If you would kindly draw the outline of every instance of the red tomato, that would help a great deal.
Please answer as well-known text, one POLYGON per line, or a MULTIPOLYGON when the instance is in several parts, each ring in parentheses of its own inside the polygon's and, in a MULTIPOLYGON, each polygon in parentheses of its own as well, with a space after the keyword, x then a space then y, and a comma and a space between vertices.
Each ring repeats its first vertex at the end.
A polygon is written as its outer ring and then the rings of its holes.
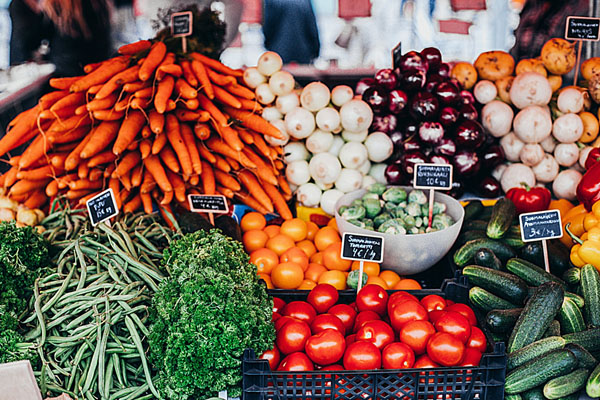
POLYGON ((406 344, 398 342, 393 342, 384 347, 382 354, 382 363, 384 369, 399 369, 412 368, 415 361, 415 355, 412 349, 406 344))
POLYGON ((448 305, 445 310, 448 311, 454 311, 459 313, 466 317, 471 325, 473 326, 477 325, 477 320, 475 314, 471 308, 465 304, 459 303, 448 304, 448 305))
POLYGON ((409 300, 412 300, 418 302, 420 301, 413 295, 404 291, 398 291, 393 293, 389 296, 387 308, 388 314, 392 313, 391 312, 391 308, 397 303, 402 302, 409 300))
POLYGON ((429 311, 428 315, 430 322, 434 323, 433 324, 443 315, 448 311, 442 310, 434 310, 430 312, 429 311))
POLYGON ((311 335, 310 327, 306 322, 294 320, 287 323, 280 328, 276 335, 276 344, 282 354, 288 354, 300 351, 303 351, 307 340, 311 335))
POLYGON ((427 295, 420 300, 420 302, 425 308, 429 312, 436 310, 444 310, 446 307, 446 300, 442 297, 438 295, 427 295))
POLYGON ((363 340, 372 342, 381 351, 385 346, 394 341, 394 332, 390 325, 383 321, 380 320, 366 321, 358 330, 356 334, 356 340, 363 340))
POLYGON ((464 355, 462 360, 460 364, 460 366, 479 366, 482 355, 482 353, 477 350, 476 349, 467 347, 464 352, 464 355))
POLYGON ((258 358, 268 360, 271 371, 276 371, 278 367, 280 360, 280 352, 277 347, 278 346, 274 345, 273 349, 267 350, 258 358))
POLYGON ((411 321, 405 324, 402 328, 399 335, 399 340, 411 347, 416 354, 420 355, 425 353, 428 340, 436 332, 434 326, 429 321, 415 320, 416 321, 411 321))
POLYGON ((418 302, 410 300, 409 301, 399 302, 395 303, 391 308, 391 311, 389 315, 391 324, 395 331, 398 333, 407 322, 415 320, 428 320, 428 314, 424 307, 418 302))
POLYGON ((362 341, 356 341, 347 347, 343 357, 343 365, 346 370, 365 370, 380 369, 382 361, 380 352, 375 345, 370 342, 362 341))
POLYGON ((416 359, 413 368, 420 368, 418 369, 427 368, 437 368, 441 366, 435 362, 426 354, 424 354, 416 359))
POLYGON ((317 314, 316 310, 309 303, 302 301, 294 301, 289 303, 283 308, 282 313, 283 316, 289 316, 305 322, 309 324, 313 321, 317 314))
POLYGON ((297 321, 297 319, 287 316, 281 316, 281 317, 277 319, 274 323, 274 326, 275 328, 277 332, 282 326, 291 321, 297 321))
POLYGON ((301 352, 295 352, 285 357, 281 362, 279 366, 278 371, 309 371, 314 370, 314 366, 312 362, 307 355, 301 352))
POLYGON ((281 311, 286 304, 286 302, 280 298, 276 297, 273 298, 274 307, 273 305, 273 310, 274 314, 276 312, 281 313, 281 311))
POLYGON ((307 298, 307 302, 312 305, 319 314, 327 312, 331 307, 335 305, 339 298, 339 294, 337 290, 333 285, 324 283, 316 285, 309 293, 307 298))
MULTIPOLYGON (((339 385, 345 385, 347 380, 343 379, 338 380, 340 375, 332 374, 328 374, 323 376, 325 380, 325 387, 331 388, 331 383, 332 375, 334 375, 334 381, 337 389, 337 393, 341 394, 345 394, 345 389, 339 387, 339 385)), ((339 364, 331 364, 333 365, 324 366, 320 371, 343 371, 344 367, 339 364)), ((324 394, 330 394, 332 390, 326 389, 324 394)), ((323 379, 321 375, 317 375, 316 378, 319 379, 323 379)))
POLYGON ((345 328, 342 321, 336 316, 331 314, 325 313, 316 316, 310 326, 312 334, 314 335, 327 329, 335 329, 339 331, 343 336, 345 333, 345 328))
POLYGON ((356 341, 356 334, 353 334, 346 336, 346 344, 347 346, 356 341))
POLYGON ((453 301, 448 299, 446 300, 447 306, 449 306, 455 304, 457 304, 453 301))
POLYGON ((483 332, 478 327, 472 326, 471 329, 471 333, 466 344, 467 348, 472 348, 479 351, 480 353, 484 353, 487 347, 486 338, 483 332))
POLYGON ((365 322, 376 320, 380 320, 381 319, 379 315, 375 312, 370 310, 365 310, 367 311, 362 311, 358 313, 355 319, 354 327, 353 328, 353 332, 356 333, 365 322))
POLYGON ((337 304, 329 309, 327 313, 337 316, 341 320, 344 325, 346 334, 352 331, 357 314, 354 308, 348 305, 344 304, 337 304))
POLYGON ((452 311, 448 311, 435 322, 434 326, 438 332, 445 332, 451 334, 459 339, 464 345, 468 340, 471 333, 471 326, 467 318, 458 312, 452 311))
POLYGON ((346 346, 345 340, 343 334, 334 329, 327 329, 319 333, 308 338, 305 347, 306 355, 315 363, 321 365, 326 365, 334 363, 340 360, 344 353, 346 346))
POLYGON ((385 315, 388 298, 388 294, 380 285, 368 284, 361 289, 356 298, 356 306, 359 312, 370 310, 375 312, 380 315, 385 315))
POLYGON ((273 312, 272 317, 272 322, 274 322, 278 320, 278 319, 282 317, 278 312, 273 312))
POLYGON ((429 339, 427 346, 427 353, 432 360, 444 366, 455 366, 459 364, 463 358, 465 346, 457 337, 449 333, 443 332, 437 332, 429 339))

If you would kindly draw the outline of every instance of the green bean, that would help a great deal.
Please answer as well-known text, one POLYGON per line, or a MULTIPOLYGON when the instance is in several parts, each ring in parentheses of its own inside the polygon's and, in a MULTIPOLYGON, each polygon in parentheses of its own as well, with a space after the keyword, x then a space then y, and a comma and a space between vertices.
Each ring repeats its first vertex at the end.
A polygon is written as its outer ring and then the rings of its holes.
POLYGON ((78 326, 85 320, 93 315, 93 310, 90 310, 85 313, 72 320, 65 328, 67 331, 72 329, 77 326, 78 326))
POLYGON ((111 400, 114 399, 121 399, 126 395, 136 391, 139 388, 135 387, 128 387, 123 389, 122 389, 112 394, 110 397, 111 400))
POLYGON ((84 287, 86 279, 87 269, 86 262, 85 264, 85 259, 81 250, 79 240, 75 241, 76 245, 75 246, 75 252, 77 257, 80 264, 80 278, 79 283, 77 286, 77 290, 79 290, 84 287))
POLYGON ((160 252, 156 246, 150 241, 145 237, 137 232, 134 233, 136 239, 147 248, 152 252, 160 254, 160 252))
POLYGON ((128 316, 124 316, 125 323, 131 335, 132 339, 134 343, 137 347, 140 355, 143 368, 147 383, 152 393, 158 398, 160 398, 159 394, 154 387, 152 383, 152 378, 151 373, 147 364, 143 347, 142 342, 136 329, 133 320, 128 316))
POLYGON ((112 376, 113 374, 113 368, 114 362, 112 356, 108 361, 107 363, 106 370, 104 378, 104 394, 103 399, 105 399, 109 398, 110 392, 110 390, 113 386, 112 376))
MULTIPOLYGON (((142 394, 147 391, 149 386, 148 384, 143 384, 145 385, 140 386, 137 390, 122 398, 122 400, 130 400, 135 399, 142 394)), ((159 396, 155 394, 155 396, 157 396, 158 397, 159 396)))
POLYGON ((98 361, 101 349, 102 337, 102 327, 98 317, 97 318, 97 334, 96 341, 97 341, 95 349, 92 358, 90 362, 90 366, 86 376, 82 390, 83 392, 87 392, 91 387, 95 372, 98 365, 98 361))
POLYGON ((110 325, 107 323, 104 328, 104 331, 102 336, 101 347, 99 355, 98 368, 98 389, 101 397, 103 398, 106 396, 106 392, 104 390, 105 367, 106 347, 110 329, 110 325))
POLYGON ((35 311, 41 330, 41 337, 38 343, 38 347, 40 348, 44 345, 46 338, 46 327, 43 315, 41 309, 41 301, 43 296, 39 294, 39 278, 35 280, 34 287, 34 294, 36 299, 34 305, 35 311))
POLYGON ((130 254, 132 254, 135 258, 139 258, 137 251, 129 235, 123 228, 121 224, 117 224, 117 231, 120 235, 127 248, 129 249, 130 254))
POLYGON ((117 353, 115 353, 111 355, 111 359, 113 362, 114 371, 120 386, 123 387, 125 386, 122 375, 121 370, 121 362, 117 353))
POLYGON ((120 360, 120 367, 123 380, 124 384, 125 387, 129 386, 128 377, 126 366, 126 365, 123 359, 121 357, 120 360))

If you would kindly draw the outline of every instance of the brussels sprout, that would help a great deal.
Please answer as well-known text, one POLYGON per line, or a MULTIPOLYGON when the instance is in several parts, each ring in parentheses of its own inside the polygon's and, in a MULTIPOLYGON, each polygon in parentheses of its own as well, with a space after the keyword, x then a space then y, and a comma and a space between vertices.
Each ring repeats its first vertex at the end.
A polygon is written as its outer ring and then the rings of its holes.
POLYGON ((366 214, 368 218, 373 218, 378 215, 381 211, 382 207, 380 201, 377 199, 368 198, 370 199, 364 199, 363 203, 366 210, 366 214))
POLYGON ((342 215, 344 212, 344 211, 348 209, 348 206, 340 206, 340 208, 338 210, 338 214, 342 215))
POLYGON ((385 222, 378 228, 378 232, 389 234, 406 234, 406 230, 402 221, 398 219, 392 219, 385 222))
POLYGON ((405 209, 407 214, 412 216, 414 217, 421 216, 421 208, 419 204, 415 203, 409 203, 405 209))
POLYGON ((362 220, 356 219, 350 219, 352 220, 348 220, 348 222, 360 228, 365 228, 365 224, 362 220))
POLYGON ((416 218, 415 219, 415 226, 418 228, 422 226, 427 224, 427 217, 418 217, 416 218))
POLYGON ((405 208, 399 207, 395 207, 397 208, 393 211, 392 215, 396 218, 402 219, 407 215, 406 212, 405 208))
POLYGON ((366 210, 365 209, 362 205, 356 206, 352 205, 354 206, 349 207, 345 210, 341 216, 345 219, 350 221, 351 220, 355 220, 363 218, 366 214, 366 210))
MULTIPOLYGON (((349 272, 347 279, 347 286, 352 289, 356 289, 358 288, 359 276, 359 270, 353 270, 349 272)), ((366 283, 368 280, 368 276, 363 270, 362 282, 362 286, 366 285, 366 283)))
POLYGON ((440 230, 442 230, 449 227, 450 226, 455 222, 453 220, 449 215, 445 214, 438 214, 433 217, 432 226, 434 228, 440 230))
POLYGON ((408 198, 408 202, 411 203, 426 204, 428 201, 427 197, 422 190, 414 190, 409 193, 408 198))
POLYGON ((373 220, 368 218, 363 218, 365 219, 360 220, 364 223, 365 229, 372 229, 374 228, 374 224, 373 220))
POLYGON ((389 213, 385 212, 382 212, 373 219, 374 226, 375 228, 379 228, 384 222, 392 218, 392 217, 389 213))
POLYGON ((410 230, 411 228, 415 227, 416 223, 416 218, 410 215, 408 215, 403 218, 403 219, 405 227, 410 230))
POLYGON ((429 211, 429 207, 428 204, 424 204, 420 206, 421 212, 421 216, 428 216, 429 211))
POLYGON ((426 228, 424 232, 422 233, 429 233, 438 231, 439 229, 436 228, 432 226, 433 227, 430 227, 426 228))
POLYGON ((351 206, 362 206, 363 204, 362 199, 358 198, 360 199, 355 199, 351 204, 351 206))
POLYGON ((394 212, 397 208, 396 204, 395 204, 391 202, 385 202, 384 205, 383 209, 387 212, 391 214, 395 213, 394 212))
POLYGON ((446 212, 447 210, 447 205, 444 203, 438 202, 434 202, 434 206, 433 213, 436 214, 441 214, 446 212))
POLYGON ((398 203, 397 207, 403 208, 407 208, 406 207, 408 204, 408 202, 404 201, 399 203, 398 203))
POLYGON ((378 195, 375 193, 366 193, 362 198, 363 204, 365 200, 370 199, 375 199, 379 201, 379 195, 378 195))
POLYGON ((410 234, 418 234, 419 232, 419 228, 415 227, 413 227, 408 230, 409 235, 410 234))
POLYGON ((388 189, 382 194, 382 198, 386 201, 389 201, 397 204, 407 199, 407 194, 405 190, 400 188, 394 187, 393 187, 388 189))
POLYGON ((385 185, 381 183, 375 183, 371 185, 367 188, 367 189, 369 193, 373 193, 378 195, 382 195, 386 190, 386 185, 385 185))

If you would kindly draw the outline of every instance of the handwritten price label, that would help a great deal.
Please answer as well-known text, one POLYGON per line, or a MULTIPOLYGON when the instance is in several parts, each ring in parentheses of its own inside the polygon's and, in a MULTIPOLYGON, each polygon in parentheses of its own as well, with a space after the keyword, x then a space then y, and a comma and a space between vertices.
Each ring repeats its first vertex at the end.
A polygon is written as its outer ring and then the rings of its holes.
POLYGON ((438 164, 430 164, 423 163, 415 165, 414 174, 414 187, 420 189, 434 189, 447 190, 452 188, 452 165, 438 164))
POLYGON ((109 188, 86 202, 86 206, 93 226, 94 226, 119 214, 119 212, 113 191, 109 188))
POLYGON ((540 212, 526 213, 519 216, 522 240, 525 242, 542 240, 559 238, 563 236, 562 225, 560 214, 557 210, 549 210, 540 212))
POLYGON ((379 236, 363 235, 348 233, 343 233, 342 243, 341 258, 350 260, 363 261, 367 261, 379 263, 383 262, 384 246, 384 238, 379 236))

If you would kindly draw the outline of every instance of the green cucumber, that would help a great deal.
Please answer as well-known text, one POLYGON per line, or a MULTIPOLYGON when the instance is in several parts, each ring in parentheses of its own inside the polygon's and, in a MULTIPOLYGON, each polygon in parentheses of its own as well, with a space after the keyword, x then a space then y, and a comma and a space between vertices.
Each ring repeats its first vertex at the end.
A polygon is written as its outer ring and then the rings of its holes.
POLYGON ((540 339, 558 312, 562 304, 564 297, 563 289, 556 282, 546 282, 538 287, 536 291, 526 303, 511 335, 507 347, 507 353, 510 353, 523 347, 540 339))
POLYGON ((475 239, 467 242, 455 252, 453 259, 455 264, 461 267, 467 265, 472 259, 477 250, 483 248, 487 248, 494 252, 495 255, 501 260, 505 261, 515 256, 515 253, 513 249, 502 242, 490 239, 475 239))
POLYGON ((563 349, 559 349, 543 355, 509 372, 506 377, 505 388, 505 392, 509 394, 520 393, 526 391, 544 383, 553 378, 569 373, 575 369, 577 365, 577 360, 573 353, 568 350, 563 349))
POLYGON ((581 270, 581 286, 585 303, 584 310, 587 323, 592 326, 600 327, 600 274, 596 268, 590 264, 585 264, 581 270))
POLYGON ((589 397, 595 398, 600 397, 600 363, 594 369, 590 375, 587 381, 586 392, 589 397))
POLYGON ((501 270, 503 266, 502 267, 502 263, 494 253, 492 250, 486 248, 482 248, 477 251, 473 257, 474 263, 477 265, 490 268, 497 270, 501 270))
POLYGON ((522 396, 519 394, 505 394, 504 399, 505 400, 522 400, 522 396))
POLYGON ((536 358, 548 353, 565 347, 565 340, 559 336, 555 336, 541 339, 522 348, 509 354, 507 358, 507 369, 510 371, 536 358))
POLYGON ((588 377, 590 373, 589 369, 581 368, 573 371, 565 375, 551 379, 544 386, 543 390, 544 396, 551 400, 558 399, 576 393, 585 386, 588 377))
POLYGON ((579 395, 578 393, 575 393, 565 396, 562 397, 556 400, 577 400, 579 399, 579 395))
POLYGON ((523 247, 525 244, 520 237, 507 236, 503 238, 502 237, 501 241, 511 247, 515 249, 519 249, 523 247))
POLYGON ((565 345, 565 348, 573 352, 578 360, 578 367, 582 368, 586 368, 590 369, 595 367, 598 363, 598 360, 590 353, 586 349, 579 345, 575 343, 569 343, 565 345))
POLYGON ((575 285, 579 284, 581 277, 581 268, 577 267, 572 267, 574 268, 569 268, 563 275, 563 280, 567 283, 571 285, 575 285))
POLYGON ((513 309, 518 307, 516 305, 493 294, 482 288, 475 286, 469 290, 469 298, 473 305, 485 311, 490 311, 496 309, 513 309))
POLYGON ((518 258, 512 258, 505 263, 507 269, 524 280, 530 285, 537 286, 547 282, 554 282, 560 285, 564 289, 566 290, 566 285, 563 281, 536 265, 528 261, 518 258))
POLYGON ((501 310, 495 309, 488 312, 486 316, 486 323, 489 328, 491 332, 498 333, 502 333, 511 332, 522 311, 522 308, 517 308, 513 309, 507 309, 501 310))
POLYGON ((546 399, 543 394, 543 386, 539 386, 522 393, 521 394, 523 400, 546 400, 546 399))
POLYGON ((504 236, 509 229, 512 223, 516 213, 515 205, 511 200, 504 197, 498 200, 493 207, 492 214, 488 223, 486 232, 489 238, 498 239, 504 236))
POLYGON ((595 327, 582 331, 563 335, 563 337, 567 343, 574 343, 578 344, 591 353, 600 352, 600 327, 595 327))
POLYGON ((464 207, 464 213, 465 211, 464 221, 468 221, 478 217, 477 216, 484 210, 484 206, 481 200, 472 200, 465 206, 464 207))
POLYGON ((484 231, 484 233, 487 229, 488 222, 487 221, 479 220, 471 220, 467 222, 466 221, 462 229, 465 230, 470 231, 474 230, 479 231, 484 231))
POLYGON ((583 316, 579 308, 574 301, 569 298, 565 297, 562 305, 560 310, 558 314, 558 319, 560 323, 561 329, 561 333, 566 334, 582 331, 586 329, 586 328, 583 316))
POLYGON ((487 237, 485 231, 481 230, 469 230, 460 234, 459 238, 457 240, 458 244, 462 245, 472 240, 485 238, 487 237))
POLYGON ((585 305, 585 301, 583 297, 577 294, 570 292, 566 291, 568 292, 565 292, 565 298, 569 298, 572 301, 581 309, 583 309, 585 305))
POLYGON ((528 294, 528 287, 525 281, 513 274, 484 267, 473 265, 463 267, 462 274, 468 278, 469 283, 483 288, 492 293, 505 299, 508 299, 521 305, 528 294))
POLYGON ((483 211, 481 213, 478 218, 482 220, 486 220, 487 221, 491 217, 493 208, 492 206, 485 206, 483 211))
POLYGON ((560 336, 561 334, 561 328, 560 324, 558 320, 552 320, 550 324, 547 329, 544 333, 542 337, 542 338, 546 338, 556 336, 560 336))
POLYGON ((518 219, 516 219, 517 224, 515 225, 513 224, 509 229, 508 233, 509 235, 521 237, 521 233, 520 224, 518 223, 518 219))
MULTIPOLYGON (((570 263, 570 250, 560 242, 552 243, 555 241, 548 241, 547 243, 548 255, 551 272, 557 274, 561 274, 572 266, 570 263)), ((520 257, 537 265, 542 266, 544 265, 543 247, 540 241, 526 243, 526 245, 519 250, 520 257)))

